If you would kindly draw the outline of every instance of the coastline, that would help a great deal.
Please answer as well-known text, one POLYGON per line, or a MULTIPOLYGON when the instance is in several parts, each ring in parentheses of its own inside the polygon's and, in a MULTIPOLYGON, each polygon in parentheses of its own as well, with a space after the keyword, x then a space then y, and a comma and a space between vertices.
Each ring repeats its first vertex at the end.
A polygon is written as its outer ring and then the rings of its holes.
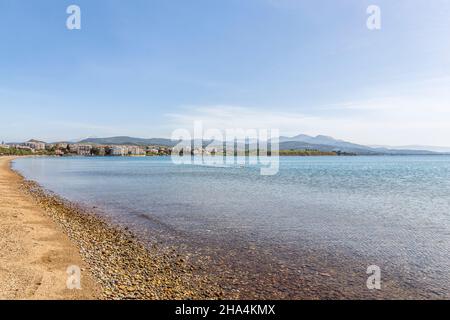
MULTIPOLYGON (((12 170, 10 166, 15 157, 0 158, 0 198, 2 205, 1 209, 0 227, 4 228, 8 223, 13 228, 19 228, 18 224, 24 221, 11 221, 6 212, 12 211, 11 215, 30 209, 38 218, 45 221, 46 227, 58 235, 53 244, 63 246, 65 254, 75 258, 69 259, 65 256, 58 259, 65 266, 60 268, 58 279, 53 279, 52 285, 65 288, 67 279, 66 268, 70 265, 81 265, 82 285, 87 284, 83 290, 63 290, 63 294, 55 293, 50 289, 43 290, 43 296, 22 294, 10 295, 6 287, 11 286, 8 276, 20 266, 26 274, 35 266, 41 269, 47 267, 43 260, 34 261, 32 266, 29 261, 17 260, 12 264, 13 257, 9 255, 1 256, 0 289, 0 298, 11 299, 29 298, 70 299, 195 299, 220 299, 224 295, 214 280, 197 271, 201 266, 191 266, 174 251, 166 251, 155 244, 151 249, 139 242, 132 233, 108 222, 94 213, 85 210, 46 191, 37 184, 26 180, 18 173, 12 170), (15 198, 13 202, 8 202, 9 194, 13 193, 15 197, 20 197, 21 201, 18 206, 15 198)), ((17 232, 13 232, 1 242, 16 242, 21 235, 17 232)), ((19 239, 31 248, 33 239, 19 239)), ((43 242, 41 250, 50 250, 51 245, 43 242)), ((43 232, 40 225, 35 232, 43 232)), ((54 262, 54 257, 48 259, 54 262)))
POLYGON ((16 157, 0 157, 0 231, 2 235, 0 239, 0 299, 23 299, 38 300, 61 299, 97 299, 100 294, 100 288, 87 271, 81 273, 81 290, 71 290, 67 288, 68 275, 66 271, 68 267, 74 265, 79 266, 82 270, 86 270, 86 266, 78 252, 76 247, 45 213, 43 209, 34 205, 32 201, 22 192, 23 182, 22 178, 10 169, 10 162, 16 157))
MULTIPOLYGON (((348 252, 312 246, 308 242, 295 249, 258 241, 251 242, 241 236, 238 245, 233 238, 208 239, 204 238, 190 239, 188 234, 180 233, 174 238, 170 230, 155 228, 144 231, 150 236, 147 240, 133 225, 116 223, 94 207, 83 206, 82 200, 76 203, 68 201, 44 189, 34 182, 26 180, 9 166, 12 158, 0 158, 0 202, 9 205, 10 211, 32 208, 47 219, 51 228, 70 246, 82 265, 82 276, 92 279, 98 290, 96 295, 79 297, 83 299, 165 299, 169 300, 192 299, 262 299, 280 300, 289 299, 382 299, 442 298, 448 295, 440 288, 429 287, 426 282, 412 277, 397 265, 368 256, 356 256, 348 252), (375 264, 380 263, 384 265, 383 290, 368 291, 365 286, 367 278, 366 271, 368 261, 375 264), (4 191, 15 186, 16 192, 14 200, 9 202, 4 191), (25 201, 16 205, 15 200, 20 197, 25 201), (288 254, 288 260, 284 259, 283 253, 288 254), (164 237, 166 232, 172 235, 168 238, 164 237)), ((0 288, 2 292, 8 283, 4 267, 13 257, 3 256, 0 250, 0 280, 7 281, 0 288)), ((10 243, 22 238, 18 233, 8 236, 10 243)), ((22 260, 15 265, 26 269, 31 263, 22 260)), ((3 212, 0 216, 0 229, 4 224, 3 212)), ((55 299, 71 299, 53 295, 55 299)), ((6 247, 1 241, 0 248, 6 247)), ((67 277, 64 273, 64 281, 64 285, 67 277)), ((10 267, 10 274, 15 269, 10 267)))

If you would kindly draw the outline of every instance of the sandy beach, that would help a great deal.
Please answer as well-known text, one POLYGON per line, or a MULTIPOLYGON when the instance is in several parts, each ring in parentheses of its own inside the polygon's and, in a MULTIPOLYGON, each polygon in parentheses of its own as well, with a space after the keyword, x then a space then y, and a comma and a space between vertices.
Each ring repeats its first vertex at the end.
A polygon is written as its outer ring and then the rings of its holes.
POLYGON ((66 272, 68 267, 74 265, 85 270, 85 265, 76 247, 45 213, 43 209, 35 205, 21 190, 23 179, 10 170, 11 157, 0 157, 0 294, 0 299, 93 299, 97 297, 100 291, 99 286, 90 276, 87 272, 82 272, 81 289, 68 290, 66 282, 69 276, 66 272))

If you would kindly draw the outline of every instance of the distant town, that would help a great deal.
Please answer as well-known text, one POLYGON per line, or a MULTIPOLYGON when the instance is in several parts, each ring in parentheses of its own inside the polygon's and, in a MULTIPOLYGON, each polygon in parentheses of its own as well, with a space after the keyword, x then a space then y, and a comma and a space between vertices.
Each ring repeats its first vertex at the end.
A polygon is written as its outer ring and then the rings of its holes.
MULTIPOLYGON (((89 138, 76 142, 62 142, 48 143, 34 139, 19 143, 0 143, 0 155, 23 155, 88 156, 164 156, 171 155, 173 150, 181 141, 175 141, 165 138, 153 138, 147 139, 124 136, 103 138, 89 138)), ((315 137, 301 134, 293 137, 280 136, 277 151, 278 155, 287 156, 338 156, 361 155, 450 155, 450 148, 442 147, 416 146, 392 148, 379 146, 366 146, 321 135, 315 137)), ((185 153, 193 155, 227 155, 229 142, 226 146, 217 142, 203 140, 200 146, 198 141, 191 140, 191 146, 183 146, 180 150, 180 154, 185 153)), ((235 148, 235 155, 239 154, 246 155, 260 154, 259 147, 256 151, 253 144, 248 144, 245 153, 235 148)), ((270 145, 267 155, 272 155, 270 145)))
MULTIPOLYGON (((113 156, 117 157, 132 156, 138 157, 151 156, 167 156, 172 154, 173 147, 165 145, 139 145, 123 144, 119 145, 113 144, 104 144, 80 142, 72 143, 65 142, 55 143, 48 143, 32 139, 23 143, 6 143, 2 142, 0 145, 0 155, 28 155, 65 156, 113 156)), ((322 151, 310 149, 303 149, 301 150, 282 150, 278 151, 278 155, 289 156, 325 156, 354 155, 354 154, 337 151, 322 151)), ((199 155, 207 156, 212 155, 226 155, 226 150, 221 151, 214 147, 203 146, 195 148, 185 147, 180 151, 180 155, 187 152, 194 156, 199 155)), ((247 149, 242 155, 251 155, 247 149)), ((269 150, 266 155, 272 155, 269 150)), ((255 154, 259 153, 258 149, 255 154)))
POLYGON ((65 142, 57 143, 48 143, 36 140, 30 140, 23 143, 6 143, 2 142, 0 145, 0 155, 44 155, 67 156, 75 155, 82 156, 162 156, 171 154, 171 148, 167 146, 151 145, 147 146, 125 145, 102 145, 83 143, 69 143, 65 142))
MULTIPOLYGON (((103 144, 87 142, 83 141, 70 143, 69 142, 49 143, 32 139, 26 142, 20 143, 5 143, 3 141, 0 145, 0 155, 35 155, 58 156, 113 156, 117 157, 132 156, 138 157, 151 156, 167 156, 172 154, 173 146, 152 144, 146 145, 120 144, 103 144)), ((278 155, 293 156, 319 156, 352 155, 349 153, 313 150, 304 150, 280 150, 278 155)), ((220 151, 215 147, 205 146, 195 148, 193 147, 184 147, 180 154, 187 153, 193 155, 201 155, 205 156, 212 155, 225 155, 226 151, 220 151)), ((249 155, 249 151, 247 150, 241 155, 249 155)), ((266 155, 272 155, 269 150, 266 155)), ((163 140, 168 144, 174 142, 170 142, 163 140)))

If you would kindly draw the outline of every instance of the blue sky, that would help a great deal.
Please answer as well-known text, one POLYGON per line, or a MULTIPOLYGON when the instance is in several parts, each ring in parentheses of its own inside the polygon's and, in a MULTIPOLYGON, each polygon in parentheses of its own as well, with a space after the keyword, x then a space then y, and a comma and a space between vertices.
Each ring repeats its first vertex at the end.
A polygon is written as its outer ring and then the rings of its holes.
POLYGON ((128 135, 143 137, 168 136, 176 128, 192 128, 194 120, 204 120, 204 127, 225 128, 279 128, 282 134, 324 134, 360 143, 400 145, 417 144, 450 146, 450 2, 443 0, 422 1, 418 0, 326 0, 311 1, 289 0, 70 0, 0 0, 0 140, 17 141, 33 138, 49 141, 98 136, 128 135), (82 29, 69 31, 66 27, 66 8, 72 4, 80 5, 82 15, 82 29), (382 29, 375 31, 367 30, 367 9, 372 3, 381 7, 382 29))

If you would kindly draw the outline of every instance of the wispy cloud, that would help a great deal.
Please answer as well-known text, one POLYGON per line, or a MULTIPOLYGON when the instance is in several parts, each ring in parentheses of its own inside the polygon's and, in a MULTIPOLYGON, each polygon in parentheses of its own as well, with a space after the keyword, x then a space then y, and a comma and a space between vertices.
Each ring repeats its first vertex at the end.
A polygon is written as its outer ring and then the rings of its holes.
POLYGON ((192 128, 194 121, 202 121, 205 127, 221 129, 232 128, 241 128, 245 129, 256 128, 279 129, 282 135, 292 135, 303 133, 312 135, 323 134, 364 144, 421 144, 450 146, 450 94, 438 87, 434 87, 431 91, 427 89, 413 95, 394 96, 350 102, 339 103, 321 108, 320 113, 311 114, 307 113, 277 111, 276 107, 266 109, 232 105, 188 106, 183 107, 181 112, 166 114, 167 121, 174 128, 192 128))
POLYGON ((231 105, 217 105, 213 106, 187 106, 182 108, 183 112, 166 114, 168 121, 175 127, 191 127, 194 121, 202 121, 205 127, 221 129, 234 128, 252 128, 283 129, 282 132, 296 132, 303 127, 304 130, 306 124, 317 121, 316 117, 295 113, 277 112, 275 111, 231 105))

